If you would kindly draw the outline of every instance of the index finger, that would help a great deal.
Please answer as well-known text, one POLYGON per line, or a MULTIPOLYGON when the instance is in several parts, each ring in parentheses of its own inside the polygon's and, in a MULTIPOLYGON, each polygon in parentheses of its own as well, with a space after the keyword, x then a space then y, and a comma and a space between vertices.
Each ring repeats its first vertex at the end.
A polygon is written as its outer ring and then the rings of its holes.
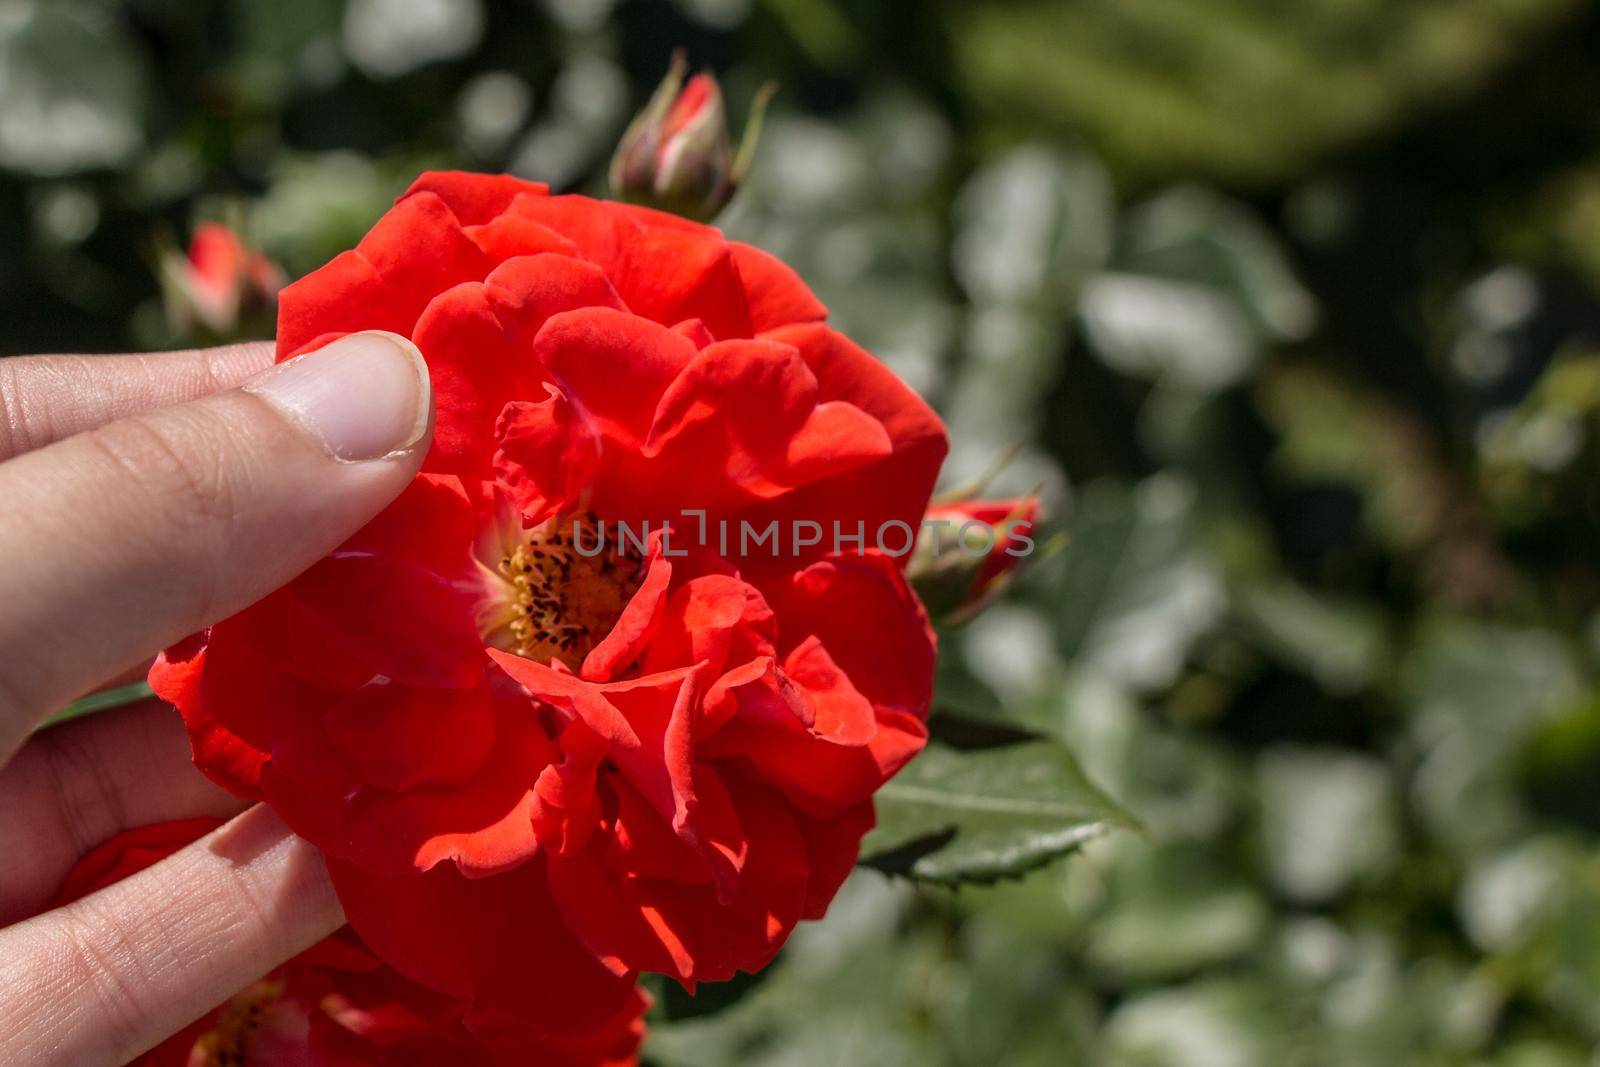
POLYGON ((392 334, 364 333, 344 337, 272 370, 244 388, 133 416, 0 464, 0 499, 6 508, 0 531, 0 587, 0 762, 39 718, 101 680, 272 592, 338 546, 397 496, 421 465, 432 408, 426 368, 414 345, 392 334))
POLYGON ((90 1067, 121 1064, 164 1039, 246 985, 338 929, 345 922, 320 853, 293 834, 267 808, 257 807, 156 865, 74 903, 0 931, 0 995, 5 998, 0 1037, 0 1063, 90 1067))
POLYGON ((0 461, 138 412, 196 399, 240 384, 273 363, 274 351, 271 342, 255 342, 211 348, 127 355, 41 355, 0 358, 0 461))

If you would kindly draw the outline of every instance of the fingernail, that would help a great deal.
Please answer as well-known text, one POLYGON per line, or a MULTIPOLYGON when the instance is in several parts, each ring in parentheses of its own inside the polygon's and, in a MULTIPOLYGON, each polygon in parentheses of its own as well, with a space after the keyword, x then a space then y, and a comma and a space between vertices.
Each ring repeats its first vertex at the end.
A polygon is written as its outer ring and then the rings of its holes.
POLYGON ((345 336, 321 348, 264 371, 241 388, 271 403, 315 439, 335 458, 346 461, 372 460, 411 448, 427 430, 431 408, 431 387, 426 364, 414 344, 403 336, 383 331, 368 331, 345 336))

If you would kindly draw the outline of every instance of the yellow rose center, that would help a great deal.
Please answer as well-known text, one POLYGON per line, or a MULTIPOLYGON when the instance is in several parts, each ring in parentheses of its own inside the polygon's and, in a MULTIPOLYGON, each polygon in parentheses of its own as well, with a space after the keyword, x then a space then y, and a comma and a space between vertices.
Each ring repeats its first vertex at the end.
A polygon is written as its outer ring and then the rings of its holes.
POLYGON ((255 1036, 268 1021, 269 1015, 284 993, 284 983, 278 980, 263 980, 255 983, 226 1003, 218 1012, 214 1029, 199 1038, 191 1055, 190 1064, 199 1067, 246 1067, 251 1061, 249 1045, 255 1036))
POLYGON ((494 569, 507 595, 487 621, 485 636, 492 645, 541 663, 557 659, 576 670, 592 648, 608 634, 639 585, 642 558, 636 546, 599 527, 590 516, 551 521, 534 530, 522 532, 525 539, 505 550, 494 569))

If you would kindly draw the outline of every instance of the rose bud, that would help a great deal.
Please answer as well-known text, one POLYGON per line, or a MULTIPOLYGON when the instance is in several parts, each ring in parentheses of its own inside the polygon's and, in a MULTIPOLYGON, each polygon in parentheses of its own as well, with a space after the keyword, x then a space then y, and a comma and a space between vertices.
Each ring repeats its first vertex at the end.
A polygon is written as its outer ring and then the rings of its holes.
POLYGON ((171 250, 162 256, 161 274, 168 317, 175 330, 185 333, 200 331, 216 337, 231 337, 257 319, 270 325, 276 294, 285 282, 281 271, 261 253, 247 247, 230 227, 219 223, 203 223, 195 229, 186 255, 171 250))
POLYGON ((1021 498, 990 500, 964 500, 929 506, 907 573, 935 624, 948 627, 967 621, 994 600, 1014 577, 1022 561, 1034 551, 1033 532, 1038 519, 1039 499, 1032 495, 1021 498))
POLYGON ((610 165, 610 183, 615 197, 702 221, 711 219, 727 204, 748 173, 765 108, 773 91, 773 85, 764 86, 753 101, 745 135, 736 156, 732 148, 720 86, 711 72, 698 73, 684 85, 686 63, 681 50, 674 55, 670 69, 648 103, 627 128, 610 165))

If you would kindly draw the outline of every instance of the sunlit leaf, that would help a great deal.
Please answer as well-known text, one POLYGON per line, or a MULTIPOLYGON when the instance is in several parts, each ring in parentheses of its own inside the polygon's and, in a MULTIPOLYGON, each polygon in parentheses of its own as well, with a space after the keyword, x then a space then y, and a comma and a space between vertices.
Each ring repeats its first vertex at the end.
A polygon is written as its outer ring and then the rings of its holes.
POLYGON ((1069 751, 1057 742, 1039 741, 966 752, 934 743, 877 794, 878 825, 863 845, 863 862, 920 879, 940 882, 985 881, 1021 874, 1112 830, 1133 825, 1131 817, 1086 779, 1069 751))

